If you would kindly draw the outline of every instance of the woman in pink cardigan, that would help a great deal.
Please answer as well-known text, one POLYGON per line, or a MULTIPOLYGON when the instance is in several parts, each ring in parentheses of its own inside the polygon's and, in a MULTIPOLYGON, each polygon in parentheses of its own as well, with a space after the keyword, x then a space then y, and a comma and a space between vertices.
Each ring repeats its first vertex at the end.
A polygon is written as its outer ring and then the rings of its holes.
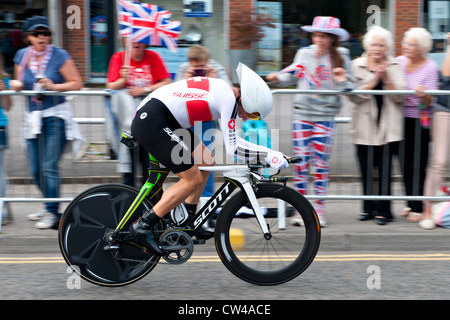
MULTIPOLYGON (((415 95, 406 96, 404 112, 405 120, 404 131, 405 139, 403 144, 400 144, 399 155, 400 165, 402 170, 406 194, 409 196, 422 196, 424 193, 424 185, 428 160, 430 137, 430 124, 435 98, 424 93, 426 90, 438 90, 439 74, 437 65, 430 59, 427 56, 432 47, 432 41, 430 33, 426 30, 422 28, 411 28, 405 34, 402 43, 402 56, 397 58, 400 62, 405 78, 408 90, 415 90, 415 95)), ((407 206, 400 215, 407 216, 408 221, 415 222, 422 220, 423 205, 422 201, 408 201, 407 206)))

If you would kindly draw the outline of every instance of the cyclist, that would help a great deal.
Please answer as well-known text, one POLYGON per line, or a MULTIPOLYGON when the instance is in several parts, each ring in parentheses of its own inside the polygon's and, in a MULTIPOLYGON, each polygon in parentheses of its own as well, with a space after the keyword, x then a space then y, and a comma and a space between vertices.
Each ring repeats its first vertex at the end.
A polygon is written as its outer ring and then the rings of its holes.
POLYGON ((155 224, 169 212, 183 202, 190 216, 195 214, 198 202, 206 183, 209 172, 199 170, 197 166, 213 165, 215 160, 213 155, 189 128, 197 121, 219 120, 227 153, 245 161, 264 159, 272 168, 280 169, 289 166, 282 153, 247 142, 236 135, 235 120, 237 116, 243 119, 263 119, 271 112, 273 100, 269 87, 258 75, 241 62, 236 70, 239 78, 240 88, 231 87, 223 80, 216 78, 194 77, 164 86, 153 92, 140 103, 132 121, 131 132, 137 142, 141 145, 163 165, 179 177, 179 181, 166 190, 155 206, 129 227, 130 235, 141 245, 157 254, 162 254, 157 242, 158 235, 154 229, 155 224), (176 150, 187 153, 189 160, 185 157, 181 160, 176 150), (199 154, 202 159, 197 159, 199 154))

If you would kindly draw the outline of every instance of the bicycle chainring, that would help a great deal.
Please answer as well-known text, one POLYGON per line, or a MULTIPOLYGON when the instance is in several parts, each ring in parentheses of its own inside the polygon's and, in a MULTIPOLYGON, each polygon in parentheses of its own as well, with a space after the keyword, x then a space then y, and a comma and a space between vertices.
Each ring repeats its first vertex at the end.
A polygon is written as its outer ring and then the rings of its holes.
POLYGON ((190 236, 186 233, 182 231, 177 230, 173 230, 167 232, 163 234, 160 240, 160 247, 166 252, 163 257, 166 261, 171 264, 181 264, 187 261, 192 256, 194 244, 190 236))

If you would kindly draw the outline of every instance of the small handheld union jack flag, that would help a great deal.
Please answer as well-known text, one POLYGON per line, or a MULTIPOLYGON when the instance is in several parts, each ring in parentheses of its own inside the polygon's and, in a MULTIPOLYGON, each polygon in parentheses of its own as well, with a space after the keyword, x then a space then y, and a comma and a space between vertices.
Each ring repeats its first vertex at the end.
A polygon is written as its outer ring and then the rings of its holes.
POLYGON ((177 44, 176 40, 179 36, 181 31, 181 23, 178 21, 170 21, 171 12, 155 5, 145 3, 141 3, 124 0, 118 0, 118 10, 120 30, 121 35, 131 38, 132 42, 138 42, 150 45, 163 46, 172 51, 177 51, 177 44))
POLYGON ((320 84, 319 83, 309 71, 301 64, 294 63, 281 70, 280 73, 289 73, 296 77, 300 79, 303 79, 308 82, 309 85, 313 86, 317 86, 320 84))
POLYGON ((132 28, 133 4, 128 1, 122 0, 118 0, 117 3, 118 20, 119 24, 119 34, 124 37, 128 37, 130 36, 132 32, 132 28))

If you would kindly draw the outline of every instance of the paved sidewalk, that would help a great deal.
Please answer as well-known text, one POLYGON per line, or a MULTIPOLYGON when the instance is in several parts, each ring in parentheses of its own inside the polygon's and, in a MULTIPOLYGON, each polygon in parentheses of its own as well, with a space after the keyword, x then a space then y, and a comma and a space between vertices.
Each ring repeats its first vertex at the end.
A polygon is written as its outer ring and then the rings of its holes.
MULTIPOLYGON (((328 213, 328 222, 327 227, 322 229, 321 250, 326 251, 334 250, 339 251, 402 251, 425 250, 441 251, 450 250, 450 229, 439 228, 432 230, 423 230, 415 223, 408 222, 397 214, 395 221, 383 226, 376 225, 372 220, 363 222, 356 220, 362 203, 358 200, 329 200, 326 204, 326 209, 328 213)), ((42 203, 21 202, 23 203, 11 203, 14 221, 10 224, 3 226, 0 235, 0 254, 25 253, 52 253, 59 252, 57 240, 57 230, 39 230, 34 227, 34 222, 26 220, 27 214, 39 211, 44 207, 42 203)), ((8 192, 16 196, 39 197, 37 190, 34 186, 11 185, 8 192)), ((90 185, 79 184, 63 185, 62 197, 71 198, 80 192, 90 187, 90 185)), ((209 240, 206 245, 197 245, 195 251, 215 251, 213 241, 209 240)), ((398 213, 403 209, 404 201, 393 201, 394 213, 398 213)), ((353 185, 346 184, 334 184, 333 190, 341 188, 345 190, 353 185)), ((68 203, 62 203, 61 210, 65 208, 68 203)))

